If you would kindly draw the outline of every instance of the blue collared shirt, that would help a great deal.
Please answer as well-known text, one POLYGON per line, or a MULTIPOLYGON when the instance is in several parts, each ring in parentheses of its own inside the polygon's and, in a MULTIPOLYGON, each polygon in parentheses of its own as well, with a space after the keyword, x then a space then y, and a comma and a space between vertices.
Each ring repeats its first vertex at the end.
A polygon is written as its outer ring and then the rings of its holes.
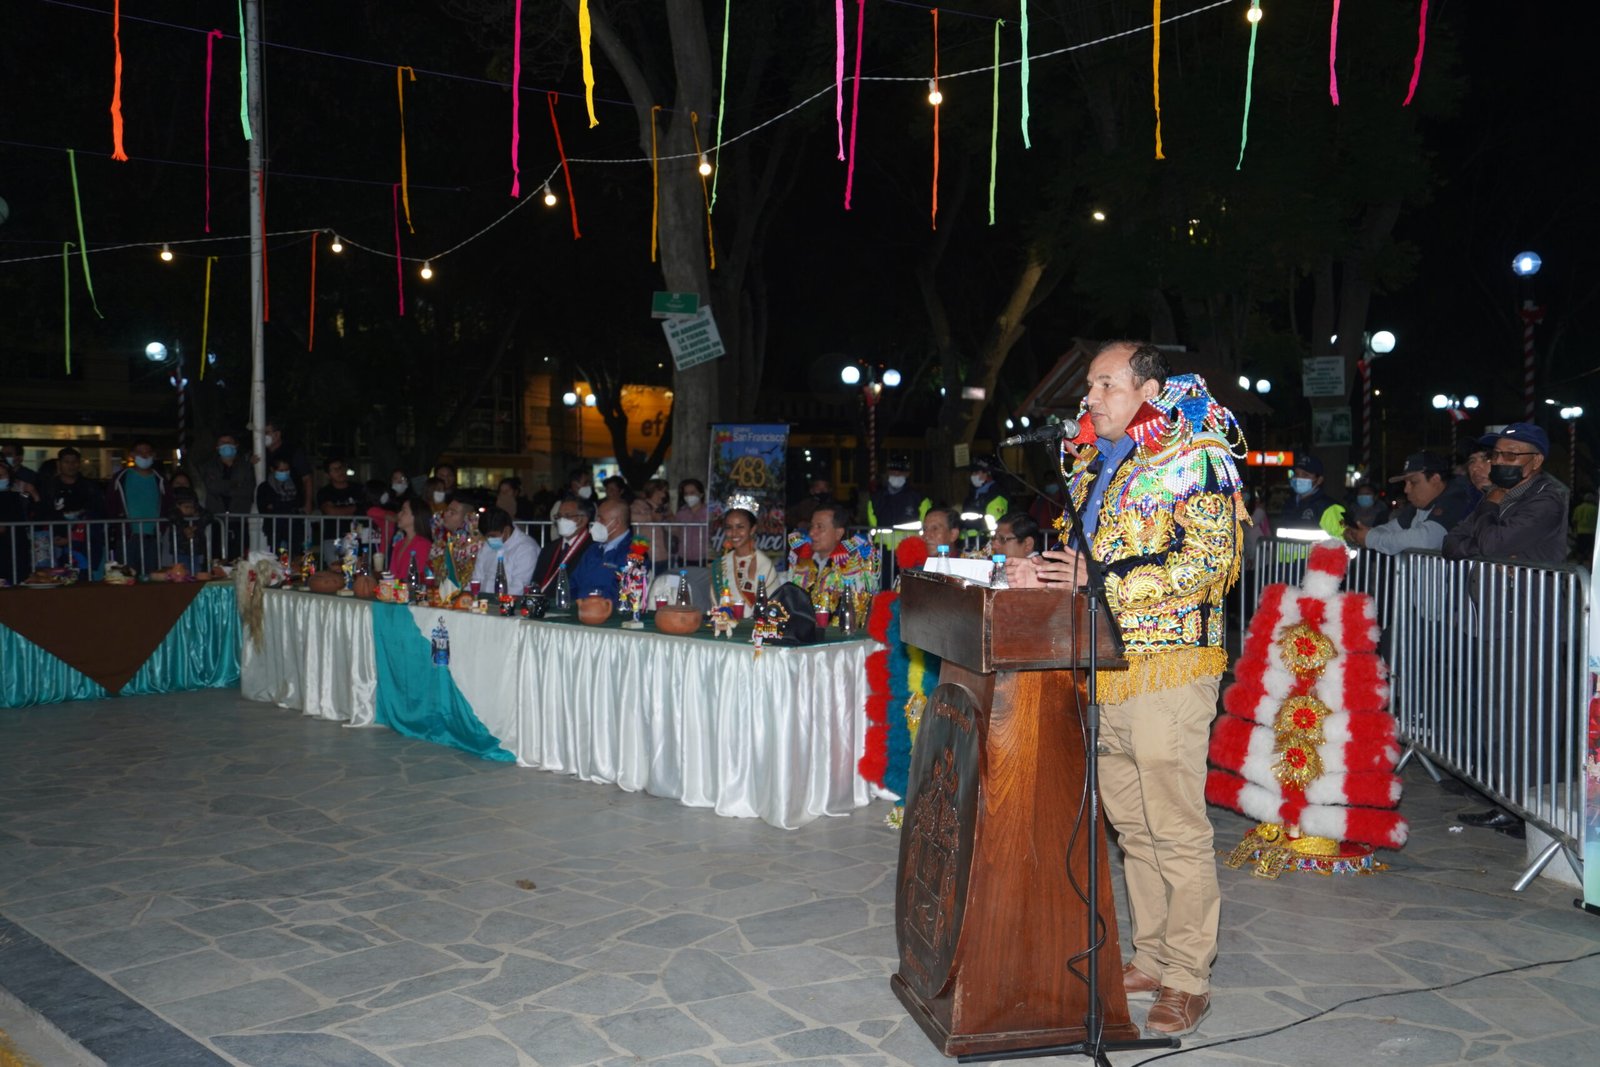
POLYGON ((1097 529, 1103 498, 1115 472, 1134 450, 1137 442, 1130 436, 1126 435, 1114 443, 1102 437, 1097 437, 1095 445, 1101 459, 1101 467, 1087 497, 1081 513, 1085 536, 1092 538, 1097 529))

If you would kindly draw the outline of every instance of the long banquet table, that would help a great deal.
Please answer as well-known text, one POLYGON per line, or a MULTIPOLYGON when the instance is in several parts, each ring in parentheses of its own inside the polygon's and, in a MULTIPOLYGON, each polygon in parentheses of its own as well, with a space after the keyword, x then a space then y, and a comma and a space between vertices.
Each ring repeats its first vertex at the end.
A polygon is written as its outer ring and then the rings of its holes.
POLYGON ((823 815, 845 815, 870 800, 870 786, 857 772, 866 732, 866 656, 874 644, 863 638, 795 648, 768 647, 758 658, 749 642, 675 636, 565 621, 517 620, 271 589, 264 596, 261 646, 245 633, 241 650, 242 695, 354 726, 387 725, 405 734, 462 748, 485 756, 610 784, 792 829, 823 815), (448 632, 448 668, 433 666, 431 638, 441 618, 448 632))

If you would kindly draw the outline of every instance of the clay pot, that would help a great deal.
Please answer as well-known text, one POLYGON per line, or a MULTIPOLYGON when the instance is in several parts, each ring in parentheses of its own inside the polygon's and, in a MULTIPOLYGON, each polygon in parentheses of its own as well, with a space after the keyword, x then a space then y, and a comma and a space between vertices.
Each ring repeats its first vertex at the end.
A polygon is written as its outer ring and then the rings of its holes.
POLYGON ((331 570, 314 572, 308 579, 308 588, 315 593, 333 593, 343 588, 344 582, 342 574, 331 570))
POLYGON ((577 613, 581 622, 587 625, 600 625, 609 619, 613 612, 615 606, 608 597, 591 595, 578 598, 576 602, 577 613))
POLYGON ((703 620, 703 612, 697 607, 667 604, 657 607, 655 614, 655 624, 658 631, 668 634, 687 635, 698 630, 703 620))
POLYGON ((361 599, 373 599, 377 589, 377 581, 369 574, 362 574, 355 577, 352 588, 355 596, 361 599))

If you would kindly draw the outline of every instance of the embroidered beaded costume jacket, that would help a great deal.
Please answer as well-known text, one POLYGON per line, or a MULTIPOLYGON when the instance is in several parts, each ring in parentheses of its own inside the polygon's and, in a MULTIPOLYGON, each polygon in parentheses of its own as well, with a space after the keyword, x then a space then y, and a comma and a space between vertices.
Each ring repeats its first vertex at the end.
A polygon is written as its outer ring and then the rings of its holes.
MULTIPOLYGON (((1133 452, 1110 474, 1091 541, 1094 556, 1104 567, 1107 601, 1119 624, 1130 669, 1100 673, 1100 699, 1115 704, 1136 693, 1174 688, 1200 677, 1220 676, 1228 666, 1224 643, 1224 597, 1239 576, 1244 515, 1234 449, 1244 442, 1231 413, 1210 397, 1203 379, 1195 374, 1169 377, 1161 396, 1141 408, 1126 432, 1136 440, 1133 452)), ((1065 469, 1069 454, 1063 449, 1063 467, 1075 506, 1083 508, 1100 471, 1100 455, 1087 419, 1080 419, 1079 449, 1069 471, 1065 469)), ((1064 543, 1070 545, 1070 518, 1059 521, 1064 543)))

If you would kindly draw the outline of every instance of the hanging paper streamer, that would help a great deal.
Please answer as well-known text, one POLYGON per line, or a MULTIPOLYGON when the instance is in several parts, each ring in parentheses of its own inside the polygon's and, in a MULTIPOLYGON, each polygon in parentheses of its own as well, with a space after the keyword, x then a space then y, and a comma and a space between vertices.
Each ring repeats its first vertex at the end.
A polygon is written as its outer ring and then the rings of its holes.
POLYGON ((662 109, 661 105, 654 105, 651 110, 651 152, 652 174, 652 211, 651 234, 651 263, 657 262, 659 207, 659 160, 657 136, 657 113, 662 109))
POLYGON ((1424 54, 1426 37, 1426 23, 1428 8, 1428 0, 1421 0, 1417 34, 1417 48, 1414 59, 1413 71, 1410 80, 1407 94, 1403 102, 1403 106, 1409 106, 1413 99, 1420 77, 1424 54))
POLYGON ((580 239, 580 234, 569 164, 564 149, 555 110, 558 93, 551 91, 546 94, 548 106, 561 166, 565 180, 573 230, 574 239, 580 239))
POLYGON ((204 229, 207 234, 211 232, 209 221, 211 198, 210 173, 210 126, 209 121, 215 40, 223 38, 223 32, 219 29, 211 29, 206 36, 206 68, 203 115, 204 121, 204 178, 205 196, 204 229))
MULTIPOLYGON (((937 230, 940 129, 939 117, 941 108, 941 103, 933 103, 933 144, 931 210, 931 228, 937 230)), ((939 60, 938 31, 938 8, 931 9, 933 33, 933 78, 931 83, 931 95, 938 95, 939 60)))
POLYGON ((125 162, 129 159, 123 146, 123 119, 121 107, 122 72, 123 64, 120 46, 120 0, 114 0, 113 14, 114 72, 113 94, 110 109, 114 147, 112 155, 113 160, 125 162))
POLYGON ((1253 85, 1253 67, 1256 49, 1257 34, 1261 17, 1260 0, 1251 0, 1250 17, 1250 37, 1247 64, 1247 75, 1240 148, 1236 171, 1241 170, 1248 136, 1248 125, 1253 85))
POLYGON ((1330 33, 1328 66, 1329 70, 1329 92, 1331 100, 1333 106, 1339 106, 1339 98, 1336 68, 1336 58, 1340 0, 1333 0, 1330 33))
MULTIPOLYGON (((313 232, 311 243, 310 289, 308 319, 308 331, 307 352, 314 351, 314 336, 316 317, 316 274, 317 266, 319 234, 313 232)), ((208 266, 208 288, 209 286, 209 264, 208 266)))
POLYGON ((70 299, 70 251, 73 243, 64 241, 62 245, 62 261, 64 308, 64 322, 63 327, 65 370, 70 376, 71 370, 71 322, 70 299))
POLYGON ((726 112, 726 85, 727 63, 729 48, 729 32, 731 21, 731 0, 725 0, 717 128, 714 149, 716 156, 716 167, 713 175, 708 210, 714 210, 717 192, 717 184, 720 178, 720 151, 722 143, 724 120, 726 112))
POLYGON ((400 66, 396 68, 398 106, 400 123, 400 184, 401 200, 404 210, 408 232, 414 234, 409 208, 406 141, 403 86, 405 73, 409 72, 412 83, 416 80, 414 69, 408 66, 400 66))
POLYGON ((514 16, 512 106, 511 160, 513 173, 513 180, 510 194, 514 199, 520 196, 519 135, 521 50, 522 30, 522 0, 515 0, 514 16))
POLYGON ((1160 50, 1161 28, 1161 0, 1153 0, 1152 27, 1153 31, 1152 54, 1152 82, 1155 117, 1155 159, 1164 160, 1162 137, 1160 96, 1160 50))
POLYGON ((394 221, 395 255, 397 270, 398 313, 402 318, 405 314, 404 285, 404 264, 401 253, 400 216, 400 207, 399 202, 400 188, 397 183, 392 186, 392 197, 394 221))
POLYGON ((994 29, 992 91, 992 105, 988 202, 988 217, 989 225, 994 225, 996 220, 995 205, 995 196, 997 173, 997 152, 999 109, 1000 60, 1000 33, 1004 24, 1004 20, 997 20, 994 29))
POLYGON ((852 99, 852 114, 850 128, 846 184, 844 198, 844 209, 849 210, 851 206, 857 128, 859 113, 859 96, 861 80, 862 50, 864 31, 864 12, 866 0, 857 0, 858 8, 858 18, 852 99))
POLYGON ((240 49, 240 118, 244 139, 249 142, 254 136, 250 125, 248 111, 248 71, 243 0, 238 1, 238 18, 240 49))
POLYGON ((598 125, 598 119, 595 113, 593 97, 594 89, 594 77, 591 52, 592 24, 588 0, 579 0, 578 15, 583 80, 585 88, 585 97, 590 129, 598 125))
POLYGON ((79 186, 75 162, 75 150, 67 149, 73 194, 75 214, 79 236, 78 246, 87 289, 91 298, 91 305, 98 318, 105 318, 98 308, 93 288, 87 256, 87 246, 84 227, 79 186))
MULTIPOLYGON (((706 209, 708 239, 709 269, 714 270, 716 266, 714 237, 711 214, 711 199, 705 175, 701 175, 702 186, 706 209)), ((691 126, 696 158, 704 158, 698 133, 698 114, 691 111, 691 126)))
POLYGON ((214 256, 206 256, 206 262, 203 303, 202 336, 199 359, 199 379, 204 381, 209 360, 209 312, 211 296, 213 267, 218 257, 214 256))
POLYGON ((836 95, 835 104, 838 151, 837 160, 845 161, 844 127, 842 119, 843 105, 843 86, 845 50, 844 0, 835 0, 836 46, 835 53, 836 95))
POLYGON ((1021 129, 1024 147, 1032 149, 1029 129, 1030 113, 1029 91, 1030 75, 1029 36, 1030 30, 1028 0, 1021 0, 1020 30, 1021 44, 1020 78, 1021 92, 1021 129))

